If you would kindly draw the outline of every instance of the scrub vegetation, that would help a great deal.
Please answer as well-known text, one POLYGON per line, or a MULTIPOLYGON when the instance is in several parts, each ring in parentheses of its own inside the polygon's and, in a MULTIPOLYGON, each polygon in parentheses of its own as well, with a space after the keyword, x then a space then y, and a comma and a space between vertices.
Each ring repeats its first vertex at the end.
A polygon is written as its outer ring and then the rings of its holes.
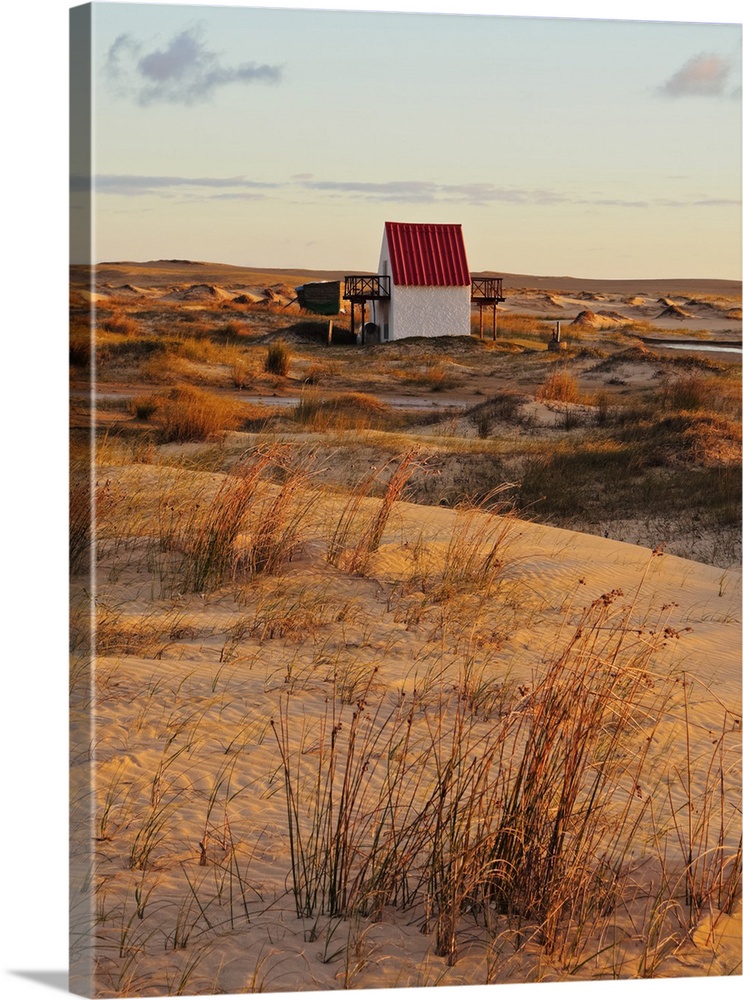
POLYGON ((551 314, 514 314, 500 323, 498 339, 460 338, 355 346, 341 315, 329 346, 327 323, 303 316, 278 280, 261 296, 244 282, 230 295, 205 280, 198 293, 157 287, 143 264, 126 295, 117 283, 95 306, 91 336, 85 330, 89 306, 73 289, 70 535, 71 601, 71 698, 72 983, 103 997, 740 974, 741 761, 740 756, 740 360, 731 355, 665 350, 640 340, 650 325, 581 333, 550 352, 551 314))

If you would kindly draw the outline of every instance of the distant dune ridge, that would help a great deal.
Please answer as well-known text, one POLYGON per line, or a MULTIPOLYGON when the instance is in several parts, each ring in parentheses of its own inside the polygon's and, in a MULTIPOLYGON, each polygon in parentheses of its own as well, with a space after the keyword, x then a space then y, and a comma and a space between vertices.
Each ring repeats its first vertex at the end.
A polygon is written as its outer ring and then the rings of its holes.
MULTIPOLYGON (((657 321, 661 326, 683 321, 690 329, 703 329, 705 324, 714 332, 727 329, 740 321, 741 282, 707 279, 584 279, 567 276, 538 276, 497 272, 475 272, 503 277, 506 300, 501 307, 502 312, 546 313, 576 326, 608 331, 636 320, 657 321), (583 309, 581 302, 603 303, 607 308, 601 310, 583 309)), ((296 286, 312 281, 341 280, 346 273, 364 273, 352 270, 269 269, 174 259, 143 262, 104 262, 94 267, 72 266, 71 273, 75 284, 84 288, 88 274, 94 278, 94 290, 80 293, 88 299, 164 296, 167 300, 188 302, 231 301, 244 305, 271 303, 283 308, 294 303, 296 286)))
MULTIPOLYGON (((542 276, 490 271, 473 271, 479 275, 504 277, 504 288, 511 290, 526 288, 538 291, 560 290, 590 293, 594 292, 636 294, 667 294, 671 290, 687 294, 699 293, 741 296, 741 281, 701 278, 592 279, 567 276, 542 276)), ((157 260, 145 262, 103 262, 94 266, 101 280, 108 280, 116 274, 134 275, 140 269, 145 273, 163 275, 182 275, 188 281, 189 273, 199 268, 201 280, 212 283, 231 282, 241 274, 248 280, 249 275, 287 275, 287 283, 293 283, 294 278, 306 280, 340 280, 347 274, 364 274, 365 270, 350 266, 344 269, 262 268, 194 261, 157 260)), ((72 265, 76 267, 89 269, 88 265, 72 265)))

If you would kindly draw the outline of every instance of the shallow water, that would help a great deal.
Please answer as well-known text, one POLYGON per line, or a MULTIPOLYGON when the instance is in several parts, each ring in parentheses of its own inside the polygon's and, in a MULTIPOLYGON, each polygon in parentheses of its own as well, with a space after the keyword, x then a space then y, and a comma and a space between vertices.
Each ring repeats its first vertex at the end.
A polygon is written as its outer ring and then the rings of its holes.
MULTIPOLYGON (((375 397, 381 402, 396 408, 423 409, 463 409, 471 405, 468 401, 447 399, 437 400, 423 397, 389 396, 382 393, 374 393, 375 397)), ((302 396, 273 396, 239 395, 241 401, 262 405, 275 406, 297 406, 302 400, 302 396)))
POLYGON ((739 345, 722 345, 706 344, 702 342, 656 342, 656 346, 666 348, 681 350, 730 353, 743 354, 743 348, 739 345))

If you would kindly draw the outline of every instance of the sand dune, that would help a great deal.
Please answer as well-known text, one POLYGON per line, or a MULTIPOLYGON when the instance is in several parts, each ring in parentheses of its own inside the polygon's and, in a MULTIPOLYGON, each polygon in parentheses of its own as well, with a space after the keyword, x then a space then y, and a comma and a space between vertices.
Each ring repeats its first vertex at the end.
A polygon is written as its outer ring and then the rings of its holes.
MULTIPOLYGON (((126 519, 104 514, 98 564, 98 695, 95 714, 97 873, 106 893, 96 934, 97 985, 107 995, 143 995, 157 982, 186 980, 190 992, 378 987, 636 976, 644 967, 656 976, 723 975, 740 969, 740 909, 721 914, 710 898, 696 916, 666 895, 684 867, 685 835, 670 820, 686 823, 685 795, 717 817, 708 837, 720 829, 733 865, 740 803, 740 572, 704 566, 630 545, 499 517, 398 503, 362 573, 327 562, 328 546, 348 500, 317 493, 303 523, 300 545, 278 576, 260 576, 246 586, 153 599, 168 569, 151 556, 146 534, 166 496, 175 509, 191 496, 208 505, 224 477, 146 466, 100 468, 107 496, 127 498, 126 519), (621 890, 590 933, 575 926, 558 952, 547 952, 539 923, 496 916, 484 923, 463 909, 456 919, 459 944, 454 962, 437 952, 433 924, 425 934, 425 893, 397 906, 392 898, 355 916, 297 915, 292 890, 292 853, 279 749, 309 781, 333 725, 344 740, 361 718, 369 757, 357 777, 364 794, 353 807, 360 829, 371 822, 394 759, 382 738, 398 717, 418 754, 442 724, 442 754, 455 721, 463 669, 480 678, 465 739, 483 752, 489 738, 525 710, 542 674, 575 642, 575 630, 597 598, 627 618, 641 644, 658 647, 646 665, 647 692, 660 715, 636 713, 624 754, 650 745, 650 759, 628 800, 620 787, 612 793, 617 808, 625 799, 637 815, 622 861, 621 890), (485 550, 498 537, 499 569, 484 590, 435 591, 452 558, 451 540, 485 550), (637 931, 659 905, 658 937, 651 944, 637 931), (721 814, 714 767, 724 764, 726 806, 721 814), (614 945, 606 950, 595 942, 610 929, 614 945), (127 546, 114 544, 113 529, 130 537, 127 546)), ((73 706, 86 713, 86 685, 73 684, 73 706)), ((84 756, 73 769, 73 783, 87 780, 84 756)), ((358 510, 374 515, 379 502, 366 500, 358 510)))
POLYGON ((120 996, 740 975, 741 651, 738 358, 702 349, 740 343, 740 286, 722 282, 585 282, 567 278, 509 278, 500 339, 454 338, 369 345, 327 341, 326 326, 287 308, 296 286, 314 275, 174 260, 99 265, 91 294, 89 269, 73 269, 73 485, 71 613, 73 986, 82 988, 90 957, 99 995, 120 996), (97 433, 95 559, 86 573, 90 428, 97 433), (98 295, 96 385, 90 385, 87 297, 98 295), (565 528, 519 520, 498 504, 507 495, 527 513, 565 528), (269 370, 269 348, 289 346, 286 370, 269 370), (558 319, 568 348, 558 355, 546 346, 558 319), (691 357, 663 345, 699 336, 691 357), (513 492, 532 479, 526 503, 513 492))
POLYGON ((678 305, 672 303, 666 307, 663 311, 658 314, 658 318, 667 317, 678 319, 686 319, 690 318, 694 315, 686 309, 678 305))
POLYGON ((187 286, 183 288, 175 288, 162 297, 169 301, 217 301, 224 300, 230 297, 228 293, 218 286, 204 283, 200 283, 187 286))
POLYGON ((633 321, 617 312, 611 311, 600 311, 595 313, 590 310, 582 310, 570 325, 578 327, 584 327, 596 330, 607 330, 621 328, 630 325, 633 321))

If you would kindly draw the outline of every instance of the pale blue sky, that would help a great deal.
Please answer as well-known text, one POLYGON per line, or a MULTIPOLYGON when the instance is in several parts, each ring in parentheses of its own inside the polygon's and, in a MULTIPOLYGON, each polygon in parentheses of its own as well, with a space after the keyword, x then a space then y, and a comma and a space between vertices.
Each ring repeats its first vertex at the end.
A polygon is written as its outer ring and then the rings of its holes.
POLYGON ((98 3, 94 5, 96 260, 190 257, 265 267, 375 269, 384 220, 463 223, 471 268, 598 277, 740 277, 741 123, 740 25, 696 24, 98 3))

